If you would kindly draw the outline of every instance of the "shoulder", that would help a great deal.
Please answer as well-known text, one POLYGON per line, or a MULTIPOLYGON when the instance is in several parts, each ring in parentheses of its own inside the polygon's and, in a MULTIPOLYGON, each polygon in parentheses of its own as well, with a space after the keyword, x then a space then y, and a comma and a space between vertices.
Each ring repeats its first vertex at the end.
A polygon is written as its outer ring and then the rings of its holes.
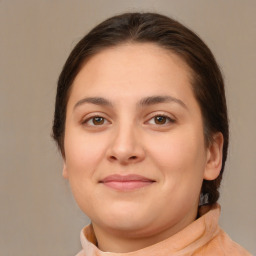
POLYGON ((235 256, 252 256, 252 254, 250 253, 245 249, 237 243, 232 240, 221 228, 219 232, 211 241, 210 241, 205 245, 204 252, 205 254, 211 256, 209 255, 228 256, 230 255, 235 256))

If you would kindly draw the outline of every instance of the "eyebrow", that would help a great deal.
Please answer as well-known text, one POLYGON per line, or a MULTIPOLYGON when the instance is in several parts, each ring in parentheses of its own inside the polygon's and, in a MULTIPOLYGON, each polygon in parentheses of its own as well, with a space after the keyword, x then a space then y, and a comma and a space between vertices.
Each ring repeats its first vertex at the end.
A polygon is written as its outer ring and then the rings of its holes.
POLYGON ((74 105, 74 109, 81 105, 85 103, 89 103, 97 105, 106 106, 113 106, 111 102, 108 100, 104 98, 100 97, 86 97, 88 98, 84 98, 80 100, 74 105))
POLYGON ((188 109, 185 103, 181 100, 171 96, 149 96, 151 97, 147 97, 140 100, 138 104, 140 106, 147 106, 156 104, 165 103, 169 103, 173 102, 178 104, 187 109, 188 109))
MULTIPOLYGON (((149 96, 151 97, 146 97, 140 100, 137 104, 140 107, 153 105, 163 103, 169 103, 173 102, 178 104, 185 108, 186 109, 188 109, 185 103, 179 99, 176 98, 171 96, 149 96)), ((97 105, 104 106, 113 107, 113 104, 108 100, 104 98, 100 97, 87 97, 80 100, 74 105, 74 109, 81 105, 85 103, 89 103, 97 105)))

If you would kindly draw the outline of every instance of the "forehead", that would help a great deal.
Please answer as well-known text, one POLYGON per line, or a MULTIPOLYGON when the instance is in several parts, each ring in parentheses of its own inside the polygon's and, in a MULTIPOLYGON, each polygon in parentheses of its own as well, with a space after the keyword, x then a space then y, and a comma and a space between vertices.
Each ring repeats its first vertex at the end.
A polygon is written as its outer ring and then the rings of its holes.
POLYGON ((105 49, 91 57, 83 66, 73 82, 71 93, 72 98, 78 98, 84 94, 88 94, 88 96, 96 96, 91 94, 101 94, 102 97, 108 94, 112 95, 122 92, 128 97, 130 93, 135 97, 147 93, 160 94, 164 94, 168 91, 172 93, 172 96, 178 96, 177 93, 188 93, 193 96, 191 86, 192 72, 188 66, 181 57, 171 51, 152 43, 129 43, 105 49))

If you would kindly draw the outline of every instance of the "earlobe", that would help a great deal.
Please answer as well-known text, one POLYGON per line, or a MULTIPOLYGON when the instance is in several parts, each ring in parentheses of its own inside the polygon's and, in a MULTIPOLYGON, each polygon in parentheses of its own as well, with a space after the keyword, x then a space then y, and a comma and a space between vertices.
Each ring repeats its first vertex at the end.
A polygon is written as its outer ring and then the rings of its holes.
POLYGON ((212 180, 216 179, 219 175, 221 170, 222 164, 222 159, 223 145, 224 139, 222 133, 218 132, 213 137, 213 139, 207 150, 207 161, 205 170, 204 175, 204 179, 207 180, 212 180))
POLYGON ((66 179, 68 179, 68 173, 66 164, 64 161, 63 165, 62 176, 66 179))

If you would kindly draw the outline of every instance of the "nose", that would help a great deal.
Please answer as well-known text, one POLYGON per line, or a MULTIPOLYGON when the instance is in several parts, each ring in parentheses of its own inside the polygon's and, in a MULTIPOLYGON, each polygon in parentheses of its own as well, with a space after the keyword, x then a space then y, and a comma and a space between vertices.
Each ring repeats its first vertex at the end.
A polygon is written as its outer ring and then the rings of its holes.
POLYGON ((142 162, 145 157, 145 153, 144 149, 142 145, 142 140, 138 133, 134 127, 119 127, 115 133, 113 134, 113 138, 108 149, 107 153, 107 157, 109 161, 119 163, 123 165, 129 165, 127 164, 142 162))

